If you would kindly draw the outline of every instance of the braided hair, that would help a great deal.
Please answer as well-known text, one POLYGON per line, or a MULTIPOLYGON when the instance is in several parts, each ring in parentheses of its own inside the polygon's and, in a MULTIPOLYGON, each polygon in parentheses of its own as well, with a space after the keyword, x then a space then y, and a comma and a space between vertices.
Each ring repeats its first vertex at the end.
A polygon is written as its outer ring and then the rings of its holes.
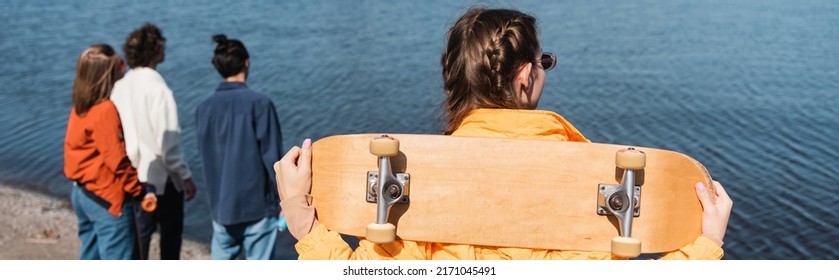
POLYGON ((223 78, 225 78, 236 75, 242 72, 245 67, 245 63, 249 58, 248 52, 244 45, 241 41, 234 39, 229 39, 223 34, 217 34, 212 37, 213 41, 217 43, 212 60, 212 63, 223 78))
MULTIPOLYGON (((442 72, 446 97, 443 105, 447 124, 445 134, 451 134, 460 124, 470 111, 480 108, 496 108, 519 109, 524 106, 515 93, 514 80, 520 66, 533 62, 540 49, 535 18, 519 11, 500 9, 473 8, 466 12, 449 30, 446 49, 441 58, 442 72)), ((531 76, 535 75, 535 66, 531 76)))

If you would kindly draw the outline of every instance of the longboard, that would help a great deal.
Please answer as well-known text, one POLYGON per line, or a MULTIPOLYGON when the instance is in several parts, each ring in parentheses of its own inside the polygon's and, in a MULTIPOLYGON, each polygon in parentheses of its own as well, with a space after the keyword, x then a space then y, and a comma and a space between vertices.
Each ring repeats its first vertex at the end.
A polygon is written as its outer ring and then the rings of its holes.
POLYGON ((698 161, 677 152, 652 148, 593 143, 402 134, 392 134, 382 139, 382 134, 357 134, 325 137, 313 143, 313 173, 311 194, 319 221, 331 230, 384 243, 396 238, 407 240, 491 246, 590 251, 610 251, 627 256, 676 250, 695 240, 701 233, 702 208, 693 188, 698 181, 712 187, 710 175, 698 161))

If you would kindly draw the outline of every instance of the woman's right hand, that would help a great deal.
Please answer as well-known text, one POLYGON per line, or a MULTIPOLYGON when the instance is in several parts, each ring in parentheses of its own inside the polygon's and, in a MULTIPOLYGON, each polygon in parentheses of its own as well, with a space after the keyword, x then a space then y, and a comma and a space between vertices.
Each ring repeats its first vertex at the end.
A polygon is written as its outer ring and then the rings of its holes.
POLYGON ((702 235, 714 240, 718 245, 722 246, 727 227, 730 214, 733 206, 733 202, 719 182, 713 181, 716 197, 715 201, 711 199, 711 195, 707 190, 705 185, 701 182, 696 184, 696 191, 703 208, 702 225, 702 235))
POLYGON ((279 196, 281 201, 287 198, 292 198, 309 194, 311 190, 311 176, 312 178, 311 165, 312 156, 311 149, 311 140, 307 139, 303 141, 302 148, 296 146, 290 149, 282 159, 274 164, 274 169, 276 174, 276 178, 279 196))

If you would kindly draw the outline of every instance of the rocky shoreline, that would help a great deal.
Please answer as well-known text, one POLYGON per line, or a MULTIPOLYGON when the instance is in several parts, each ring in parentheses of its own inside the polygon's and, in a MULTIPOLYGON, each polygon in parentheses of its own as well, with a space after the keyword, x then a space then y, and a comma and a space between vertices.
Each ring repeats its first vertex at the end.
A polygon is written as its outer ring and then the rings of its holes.
MULTIPOLYGON (((68 260, 77 259, 80 243, 77 234, 77 222, 69 201, 30 191, 5 185, 0 185, 0 260, 68 260)), ((210 256, 209 245, 196 241, 185 239, 182 248, 181 259, 192 260, 207 260, 210 256)), ((150 259, 159 259, 159 251, 155 250, 158 237, 156 233, 153 237, 150 255, 150 259)))

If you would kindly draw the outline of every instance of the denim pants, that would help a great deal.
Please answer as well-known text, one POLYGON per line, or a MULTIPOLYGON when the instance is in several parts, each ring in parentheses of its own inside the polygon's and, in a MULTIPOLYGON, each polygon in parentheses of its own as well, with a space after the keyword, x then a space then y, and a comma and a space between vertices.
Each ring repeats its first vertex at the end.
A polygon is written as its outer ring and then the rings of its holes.
POLYGON ((247 259, 266 260, 273 259, 275 243, 277 239, 278 229, 276 224, 278 217, 275 216, 271 217, 266 217, 257 221, 225 226, 213 221, 213 234, 211 244, 211 259, 216 260, 230 260, 239 259, 241 254, 247 259))
POLYGON ((136 241, 133 223, 133 215, 131 202, 127 197, 122 207, 121 216, 116 217, 109 213, 107 209, 92 199, 83 187, 74 183, 71 193, 71 203, 78 220, 78 234, 81 241, 80 260, 126 260, 131 259, 136 241))

